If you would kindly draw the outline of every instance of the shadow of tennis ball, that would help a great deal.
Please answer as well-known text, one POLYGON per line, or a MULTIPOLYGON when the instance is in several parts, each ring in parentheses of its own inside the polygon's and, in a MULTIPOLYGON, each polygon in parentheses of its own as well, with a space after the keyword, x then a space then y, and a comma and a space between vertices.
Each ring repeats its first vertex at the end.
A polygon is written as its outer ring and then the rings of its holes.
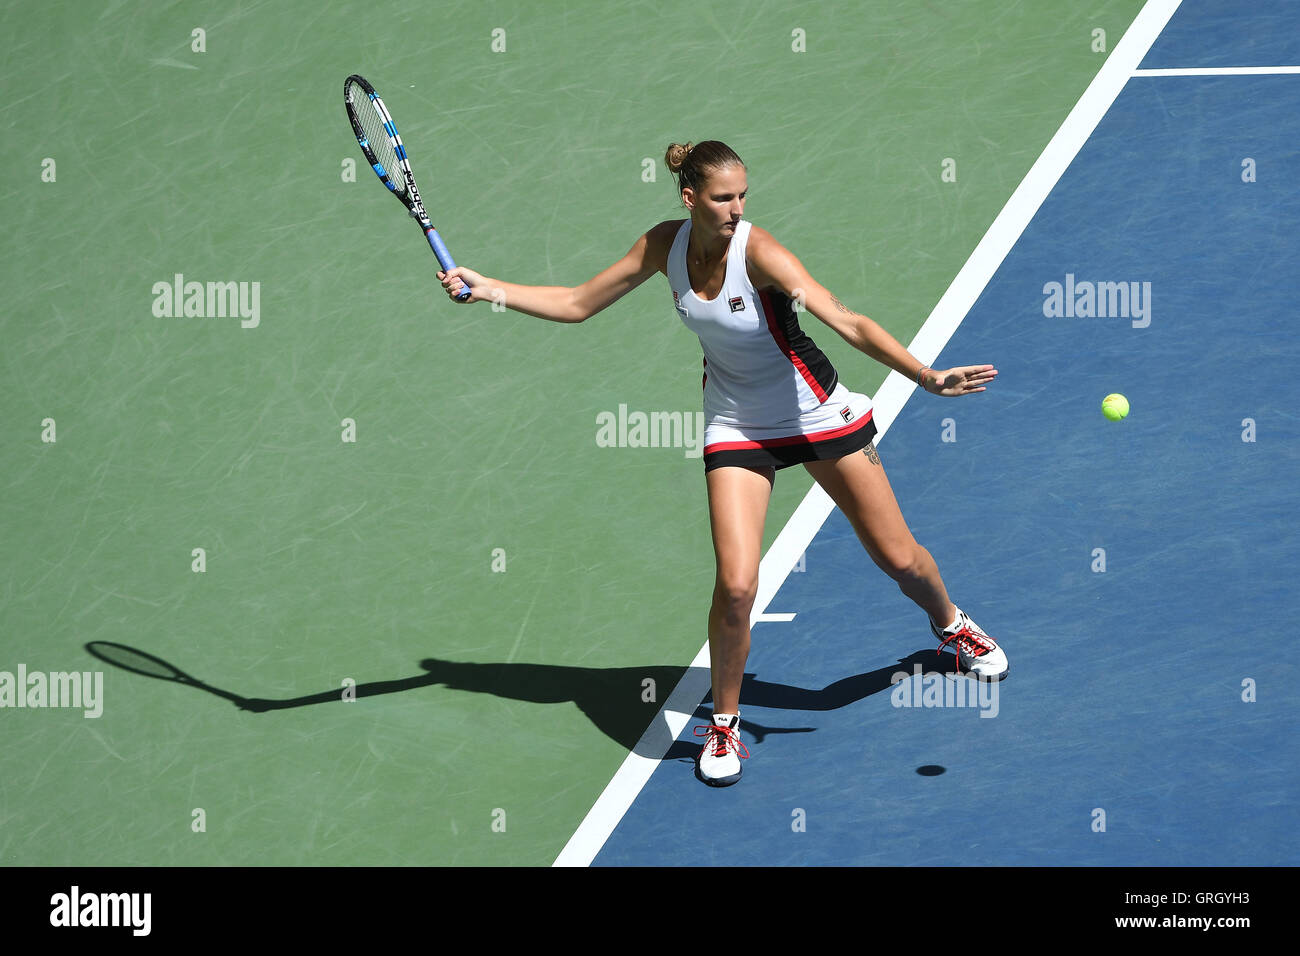
POLYGON ((946 772, 946 768, 938 765, 924 765, 917 768, 917 774, 925 776, 937 776, 946 772))

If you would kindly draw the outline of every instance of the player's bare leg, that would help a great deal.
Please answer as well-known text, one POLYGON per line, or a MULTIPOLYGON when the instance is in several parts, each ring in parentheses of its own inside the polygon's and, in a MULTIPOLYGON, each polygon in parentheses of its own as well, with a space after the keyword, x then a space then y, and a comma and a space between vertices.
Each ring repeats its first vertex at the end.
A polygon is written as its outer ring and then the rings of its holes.
POLYGON ((862 452, 831 461, 808 462, 805 466, 845 515, 874 562, 897 583, 902 592, 928 613, 932 631, 943 647, 955 649, 959 667, 982 679, 997 680, 1006 676, 1008 669, 1006 655, 996 642, 951 601, 932 555, 914 539, 902 515, 873 443, 862 452))
POLYGON ((750 615, 756 598, 764 522, 774 480, 774 470, 723 466, 706 473, 711 527, 717 566, 714 592, 708 618, 708 628, 714 708, 717 713, 738 714, 740 689, 750 645, 750 615))
POLYGON ((898 584, 901 591, 925 611, 941 628, 954 619, 955 608, 949 598, 935 561, 929 552, 915 540, 904 519, 873 443, 863 451, 837 460, 807 462, 805 467, 847 517, 864 547, 875 563, 898 584))

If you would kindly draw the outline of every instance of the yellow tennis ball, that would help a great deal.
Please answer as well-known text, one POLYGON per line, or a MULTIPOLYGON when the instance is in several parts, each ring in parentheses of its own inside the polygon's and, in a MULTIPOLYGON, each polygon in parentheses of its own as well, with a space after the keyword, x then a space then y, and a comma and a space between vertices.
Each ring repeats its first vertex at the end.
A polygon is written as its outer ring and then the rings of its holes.
POLYGON ((1104 398, 1102 405, 1102 413, 1108 420, 1118 421, 1126 417, 1130 410, 1129 402, 1123 394, 1113 393, 1104 398))

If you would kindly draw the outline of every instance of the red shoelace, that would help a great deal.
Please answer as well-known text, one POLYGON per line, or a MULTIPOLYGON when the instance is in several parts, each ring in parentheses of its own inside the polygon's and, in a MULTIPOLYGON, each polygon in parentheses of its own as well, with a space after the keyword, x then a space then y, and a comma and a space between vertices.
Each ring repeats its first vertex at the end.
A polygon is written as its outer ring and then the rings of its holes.
POLYGON ((970 657, 979 657, 989 652, 995 646, 990 639, 974 632, 967 626, 963 625, 958 630, 942 641, 936 653, 940 653, 952 641, 957 640, 957 674, 961 673, 960 653, 964 650, 970 657))
POLYGON ((742 759, 747 759, 749 755, 747 749, 739 737, 735 729, 721 726, 714 724, 708 725, 697 725, 693 730, 694 735, 706 737, 703 747, 703 752, 707 752, 711 744, 714 748, 712 756, 719 757, 725 756, 729 748, 735 750, 742 759))

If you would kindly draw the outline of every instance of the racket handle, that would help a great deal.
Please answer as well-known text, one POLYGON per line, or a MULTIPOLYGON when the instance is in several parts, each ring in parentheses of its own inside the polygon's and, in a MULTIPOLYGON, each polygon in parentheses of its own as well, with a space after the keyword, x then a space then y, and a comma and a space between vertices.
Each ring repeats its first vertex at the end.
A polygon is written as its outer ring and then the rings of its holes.
MULTIPOLYGON (((431 226, 425 230, 425 235, 444 272, 456 268, 456 264, 442 239, 435 228, 431 226)), ((456 297, 458 301, 463 301, 469 298, 471 291, 467 286, 456 297)))

